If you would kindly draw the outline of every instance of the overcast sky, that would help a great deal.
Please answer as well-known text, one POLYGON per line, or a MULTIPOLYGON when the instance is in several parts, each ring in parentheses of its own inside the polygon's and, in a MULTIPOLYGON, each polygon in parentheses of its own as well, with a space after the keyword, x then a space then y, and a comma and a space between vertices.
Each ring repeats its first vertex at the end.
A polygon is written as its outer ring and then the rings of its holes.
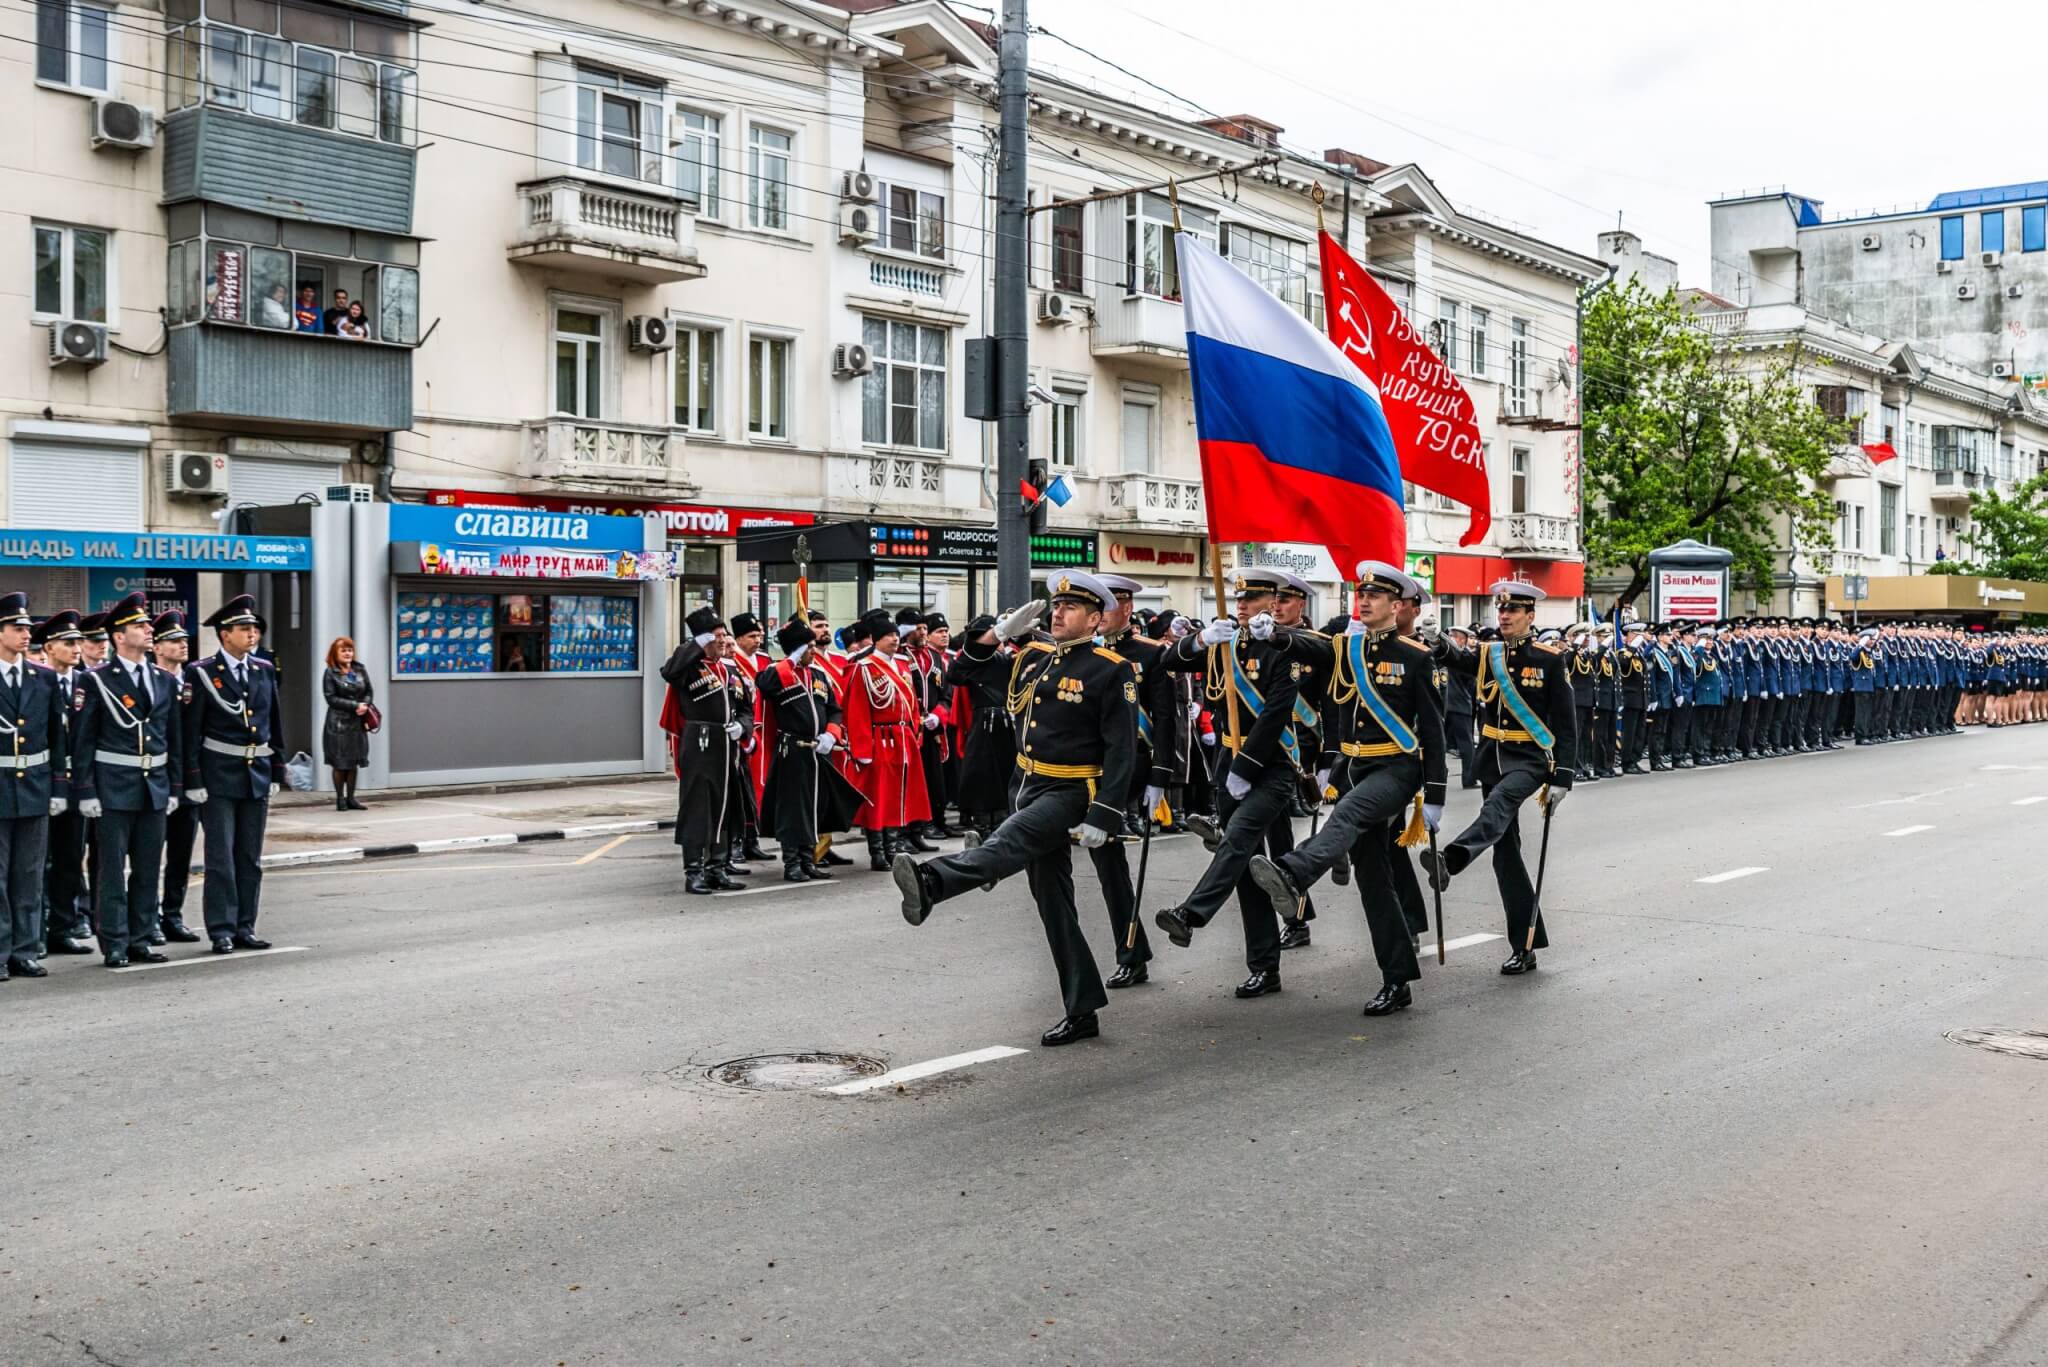
MULTIPOLYGON (((1284 126, 1288 148, 1317 154, 1338 145, 1393 164, 1417 161, 1453 201, 1588 255, 1618 211, 1651 251, 1678 258, 1682 283, 1709 284, 1708 199, 1740 189, 1781 185, 1821 200, 1828 216, 1927 201, 1940 191, 2048 177, 2048 155, 2029 152, 2025 136, 2039 97, 2033 45, 2013 30, 1936 38, 1929 30, 1942 9, 1871 0, 1847 18, 1838 7, 1749 0, 1640 6, 1572 0, 1397 5, 1313 0, 1031 0, 1031 20, 1219 113, 1252 113, 1284 126), (1930 59, 1936 50, 1966 53, 1967 83, 1955 84, 1930 59), (1968 91, 1942 114, 1931 97, 1939 89, 1968 91)), ((1091 73, 1098 69, 1051 38, 1034 36, 1033 64, 1091 73)), ((1106 72, 1100 79, 1154 98, 1127 78, 1106 72)))

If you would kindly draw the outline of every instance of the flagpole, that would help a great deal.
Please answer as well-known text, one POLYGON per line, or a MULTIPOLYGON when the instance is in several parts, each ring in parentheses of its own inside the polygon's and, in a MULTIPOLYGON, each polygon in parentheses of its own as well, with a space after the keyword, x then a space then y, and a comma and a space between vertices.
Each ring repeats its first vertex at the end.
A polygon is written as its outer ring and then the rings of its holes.
MULTIPOLYGON (((1226 701, 1228 747, 1234 755, 1240 748, 1242 741, 1239 713, 1239 700, 1235 682, 1235 641, 1225 646, 1229 653, 1230 667, 1223 669, 1226 701)), ((1228 609, 1221 560, 1221 545, 1214 537, 1212 520, 1209 551, 1212 573, 1212 584, 1216 599, 1218 617, 1227 619, 1232 615, 1228 609)), ((1167 189, 1176 239, 1182 231, 1182 226, 1176 181, 1168 180, 1167 189)), ((1241 545, 1237 556, 1242 564, 1243 550, 1241 545)), ((1204 492, 1205 501, 1211 496, 1205 485, 1204 492)))

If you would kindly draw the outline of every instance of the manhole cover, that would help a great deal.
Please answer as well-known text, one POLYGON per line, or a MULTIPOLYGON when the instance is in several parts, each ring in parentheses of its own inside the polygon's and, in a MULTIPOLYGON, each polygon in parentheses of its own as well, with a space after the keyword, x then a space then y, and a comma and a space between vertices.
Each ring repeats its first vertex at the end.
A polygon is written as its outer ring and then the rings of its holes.
POLYGON ((1957 1029, 1946 1032, 1944 1037, 1954 1042, 2019 1057, 2048 1060, 2048 1032, 1993 1028, 1989 1029, 1957 1029))
POLYGON ((761 1054, 717 1064, 707 1070, 709 1080, 734 1087, 763 1090, 815 1090, 879 1074, 887 1069, 882 1061, 855 1054, 823 1052, 761 1054))

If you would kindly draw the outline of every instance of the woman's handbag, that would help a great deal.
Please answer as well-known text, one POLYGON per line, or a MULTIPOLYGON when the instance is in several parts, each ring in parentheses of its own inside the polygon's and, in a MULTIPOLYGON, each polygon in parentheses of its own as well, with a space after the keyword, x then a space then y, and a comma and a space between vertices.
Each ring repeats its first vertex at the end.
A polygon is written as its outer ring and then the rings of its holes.
POLYGON ((380 709, 373 703, 369 703, 363 715, 363 720, 366 732, 373 733, 380 729, 382 721, 382 715, 380 709))

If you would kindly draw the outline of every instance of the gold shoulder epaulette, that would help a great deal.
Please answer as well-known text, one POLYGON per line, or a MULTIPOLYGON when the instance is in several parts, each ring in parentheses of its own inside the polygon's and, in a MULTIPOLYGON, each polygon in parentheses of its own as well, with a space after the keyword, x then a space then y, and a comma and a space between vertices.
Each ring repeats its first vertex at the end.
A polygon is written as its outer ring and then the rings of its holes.
POLYGON ((1024 643, 1023 651, 1052 651, 1054 647, 1045 641, 1032 640, 1024 643))
POLYGON ((1098 646, 1094 648, 1096 654, 1119 664, 1129 663, 1125 657, 1116 651, 1106 647, 1098 646))
POLYGON ((1430 647, 1418 638, 1400 635, 1395 638, 1402 644, 1426 654, 1430 654, 1430 647))
POLYGON ((1564 648, 1560 645, 1555 643, 1539 642, 1533 642, 1532 647, 1553 655, 1561 654, 1564 648))

